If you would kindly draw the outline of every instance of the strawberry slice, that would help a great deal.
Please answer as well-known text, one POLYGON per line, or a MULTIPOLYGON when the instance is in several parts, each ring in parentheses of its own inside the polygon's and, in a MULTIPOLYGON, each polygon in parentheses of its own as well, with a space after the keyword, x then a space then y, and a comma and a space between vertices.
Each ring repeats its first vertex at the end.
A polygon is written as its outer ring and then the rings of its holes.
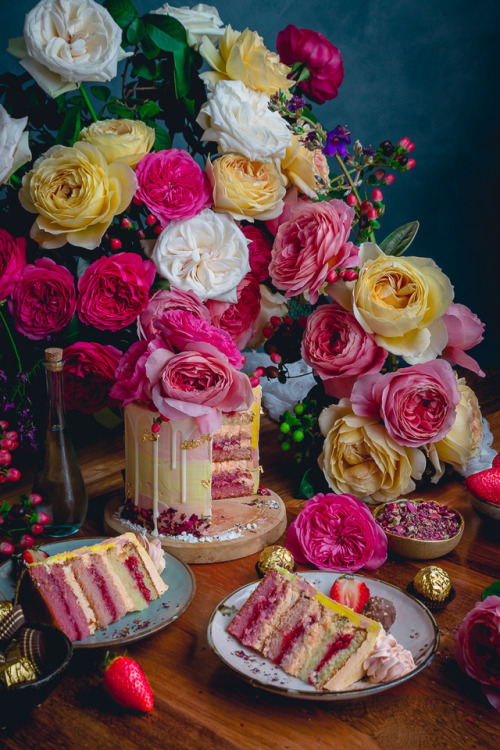
POLYGON ((24 563, 29 564, 40 562, 49 557, 48 553, 40 549, 29 548, 22 551, 21 557, 24 563))
POLYGON ((492 468, 469 476, 465 480, 465 484, 468 490, 477 498, 495 504, 500 505, 500 468, 492 468))
POLYGON ((370 591, 366 584, 357 580, 351 576, 340 576, 334 583, 330 592, 330 598, 360 614, 364 606, 370 598, 370 591))

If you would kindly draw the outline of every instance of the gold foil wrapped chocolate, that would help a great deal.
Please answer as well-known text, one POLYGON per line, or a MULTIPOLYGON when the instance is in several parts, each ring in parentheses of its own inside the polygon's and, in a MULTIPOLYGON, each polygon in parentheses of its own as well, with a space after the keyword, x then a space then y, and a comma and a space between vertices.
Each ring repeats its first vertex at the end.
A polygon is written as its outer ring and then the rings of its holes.
POLYGON ((13 604, 9 601, 0 601, 0 622, 13 608, 13 604))
POLYGON ((291 553, 285 547, 278 545, 273 545, 265 548, 261 553, 256 567, 259 576, 263 577, 272 568, 278 566, 290 571, 295 570, 295 561, 291 553))
POLYGON ((21 657, 13 661, 8 661, 0 666, 0 682, 2 682, 8 687, 22 683, 35 681, 37 678, 36 670, 30 660, 25 657, 21 657))
POLYGON ((446 571, 437 566, 428 566, 420 570, 416 575, 413 582, 414 592, 432 608, 439 608, 445 604, 452 591, 452 586, 451 581, 446 571))

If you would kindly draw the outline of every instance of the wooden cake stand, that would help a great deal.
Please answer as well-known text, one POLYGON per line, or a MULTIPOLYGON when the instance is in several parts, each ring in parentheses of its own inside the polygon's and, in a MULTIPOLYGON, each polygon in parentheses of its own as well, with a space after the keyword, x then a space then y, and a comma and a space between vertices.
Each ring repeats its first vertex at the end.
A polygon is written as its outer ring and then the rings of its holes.
MULTIPOLYGON (((194 542, 176 541, 175 537, 160 535, 162 546, 166 551, 188 564, 224 562, 248 556, 277 541, 286 529, 286 508, 281 498, 271 490, 271 495, 256 495, 237 498, 212 500, 212 521, 210 526, 203 534, 202 540, 194 542), (239 534, 234 538, 223 538, 234 534, 239 534)), ((120 495, 109 500, 104 513, 104 527, 107 534, 123 533, 133 530, 129 524, 119 518, 118 511, 124 500, 120 495)))

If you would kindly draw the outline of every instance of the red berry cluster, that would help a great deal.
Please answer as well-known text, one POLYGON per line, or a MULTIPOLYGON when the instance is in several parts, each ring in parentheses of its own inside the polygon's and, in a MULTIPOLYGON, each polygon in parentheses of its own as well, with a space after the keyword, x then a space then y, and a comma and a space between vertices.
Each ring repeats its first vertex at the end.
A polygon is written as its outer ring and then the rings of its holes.
POLYGON ((20 495, 20 502, 11 506, 5 502, 0 507, 0 527, 12 540, 12 542, 6 541, 0 543, 0 553, 4 555, 12 555, 14 551, 14 544, 18 543, 23 549, 31 547, 36 543, 34 537, 44 533, 44 527, 52 520, 47 513, 35 511, 36 506, 42 502, 42 497, 36 493, 28 496, 20 495))
POLYGON ((18 448, 18 433, 15 431, 9 431, 7 422, 0 419, 0 480, 0 484, 10 481, 14 482, 20 480, 21 474, 19 470, 10 466, 12 459, 11 453, 18 448))

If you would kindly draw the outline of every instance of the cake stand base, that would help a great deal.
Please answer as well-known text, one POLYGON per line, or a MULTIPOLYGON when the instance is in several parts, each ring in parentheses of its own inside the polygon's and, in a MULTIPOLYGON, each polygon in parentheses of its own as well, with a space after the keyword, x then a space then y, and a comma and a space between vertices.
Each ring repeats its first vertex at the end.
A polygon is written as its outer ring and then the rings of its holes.
MULTIPOLYGON (((265 547, 276 542, 286 529, 286 508, 281 498, 272 491, 270 495, 257 495, 235 498, 212 500, 212 523, 204 533, 202 539, 193 542, 177 541, 175 537, 160 535, 162 547, 168 552, 186 563, 193 564, 222 562, 242 558, 260 551, 265 547)), ((134 527, 126 520, 122 521, 119 515, 119 509, 123 502, 123 497, 115 497, 108 502, 104 514, 104 527, 107 534, 130 532, 140 527, 134 527)))

